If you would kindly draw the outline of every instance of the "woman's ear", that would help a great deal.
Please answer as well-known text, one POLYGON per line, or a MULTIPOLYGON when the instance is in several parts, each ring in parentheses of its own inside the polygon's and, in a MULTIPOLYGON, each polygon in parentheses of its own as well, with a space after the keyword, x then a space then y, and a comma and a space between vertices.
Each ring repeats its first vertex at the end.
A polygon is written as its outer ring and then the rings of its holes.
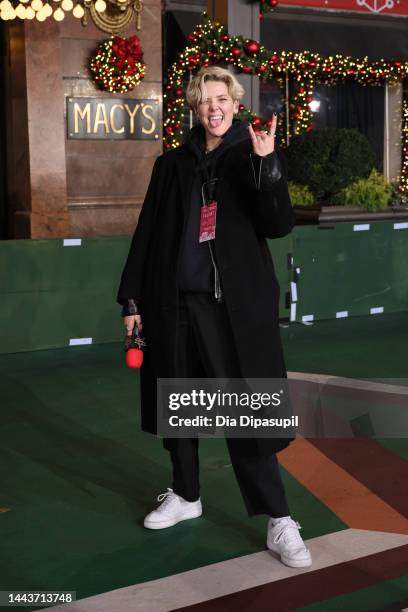
POLYGON ((234 111, 233 109, 234 114, 238 114, 239 110, 239 102, 240 101, 236 100, 234 102, 234 111))

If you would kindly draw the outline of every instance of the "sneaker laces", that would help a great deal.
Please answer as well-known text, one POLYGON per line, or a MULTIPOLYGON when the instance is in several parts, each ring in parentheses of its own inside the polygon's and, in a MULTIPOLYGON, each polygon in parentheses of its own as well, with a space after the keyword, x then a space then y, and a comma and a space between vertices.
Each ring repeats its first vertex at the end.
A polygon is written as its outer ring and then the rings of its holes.
POLYGON ((303 547, 305 546, 303 541, 300 535, 299 530, 302 528, 298 522, 292 519, 288 519, 280 522, 276 525, 277 531, 273 541, 277 544, 282 538, 286 544, 297 544, 303 547))
POLYGON ((167 488, 167 491, 158 495, 157 500, 158 502, 162 502, 159 509, 163 509, 167 506, 173 501, 177 498, 176 494, 174 493, 172 488, 167 488))

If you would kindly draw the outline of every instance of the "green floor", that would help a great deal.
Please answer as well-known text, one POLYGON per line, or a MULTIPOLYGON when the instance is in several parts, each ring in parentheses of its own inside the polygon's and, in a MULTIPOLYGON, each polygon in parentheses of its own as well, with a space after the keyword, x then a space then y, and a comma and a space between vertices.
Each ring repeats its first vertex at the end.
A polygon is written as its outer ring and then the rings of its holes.
MULTIPOLYGON (((264 547, 266 517, 247 518, 222 439, 203 441, 200 457, 205 518, 197 519, 193 530, 181 524, 165 532, 146 531, 142 526, 143 515, 151 509, 155 496, 171 485, 167 455, 158 440, 138 430, 138 374, 124 367, 123 351, 120 343, 0 355, 1 391, 0 507, 10 509, 0 514, 1 562, 0 589, 75 590, 79 598, 258 551, 264 547)), ((406 350, 408 338, 408 315, 379 315, 372 317, 320 322, 310 326, 294 324, 281 329, 288 369, 360 377, 408 377, 406 350)), ((306 539, 345 528, 344 524, 285 471, 284 477, 293 515, 303 524, 302 534, 306 539)), ((407 442, 400 440, 382 441, 392 450, 407 458, 407 442)))

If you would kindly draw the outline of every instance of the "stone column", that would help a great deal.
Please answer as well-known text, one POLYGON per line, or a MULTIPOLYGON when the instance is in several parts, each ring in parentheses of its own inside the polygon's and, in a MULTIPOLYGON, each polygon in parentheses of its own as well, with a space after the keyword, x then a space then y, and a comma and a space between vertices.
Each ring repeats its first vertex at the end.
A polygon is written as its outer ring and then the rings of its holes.
MULTIPOLYGON (((130 234, 134 230, 149 182, 154 161, 162 152, 162 140, 161 136, 156 140, 66 140, 67 192, 71 229, 75 235, 88 236, 130 234)), ((61 105, 65 105, 65 98, 72 96, 117 98, 118 102, 123 98, 154 98, 160 100, 160 126, 162 122, 162 52, 161 7, 160 0, 144 0, 140 31, 136 31, 134 19, 121 35, 127 37, 136 34, 140 39, 146 66, 146 76, 134 90, 125 94, 113 94, 99 90, 90 77, 89 60, 101 41, 108 39, 110 35, 98 29, 89 17, 87 27, 83 27, 78 19, 65 19, 61 26, 61 41, 63 52, 61 105)))
POLYGON ((52 19, 45 22, 15 20, 10 29, 11 115, 10 120, 9 173, 10 191, 13 205, 11 226, 14 238, 42 238, 64 236, 69 233, 66 184, 64 116, 63 111, 63 85, 61 77, 62 60, 59 24, 52 19))
MULTIPOLYGON (((259 3, 249 3, 245 0, 207 0, 207 11, 211 19, 217 20, 226 25, 230 35, 241 35, 247 38, 259 41, 260 37, 259 3)), ((254 112, 259 113, 259 78, 250 75, 240 74, 239 79, 246 92, 242 102, 254 112)))
POLYGON ((402 122, 403 82, 397 82, 397 83, 385 85, 385 102, 384 125, 384 165, 383 174, 390 180, 396 180, 401 171, 401 164, 402 144, 401 140, 402 122))
MULTIPOLYGON (((94 236, 132 233, 148 186, 154 161, 162 152, 161 134, 156 140, 78 140, 66 139, 66 98, 72 96, 120 98, 153 98, 159 101, 161 124, 162 96, 162 67, 161 0, 144 0, 141 29, 137 34, 140 38, 147 70, 144 81, 130 93, 117 95, 101 91, 95 86, 90 74, 89 59, 101 41, 108 39, 111 34, 98 30, 89 16, 87 28, 69 12, 59 24, 51 17, 44 22, 16 20, 9 25, 10 71, 8 154, 11 229, 11 238, 43 238, 67 236, 94 236)), ((135 23, 133 19, 127 30, 122 35, 126 37, 136 33, 135 23)))

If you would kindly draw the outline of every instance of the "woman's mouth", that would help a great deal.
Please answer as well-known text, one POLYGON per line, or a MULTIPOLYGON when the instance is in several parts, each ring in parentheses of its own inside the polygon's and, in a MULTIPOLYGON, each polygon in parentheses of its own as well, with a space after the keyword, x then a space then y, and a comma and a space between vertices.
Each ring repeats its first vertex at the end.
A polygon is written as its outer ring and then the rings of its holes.
POLYGON ((215 115, 212 115, 208 116, 208 120, 210 127, 215 128, 219 127, 222 123, 223 119, 223 116, 219 114, 215 115))

